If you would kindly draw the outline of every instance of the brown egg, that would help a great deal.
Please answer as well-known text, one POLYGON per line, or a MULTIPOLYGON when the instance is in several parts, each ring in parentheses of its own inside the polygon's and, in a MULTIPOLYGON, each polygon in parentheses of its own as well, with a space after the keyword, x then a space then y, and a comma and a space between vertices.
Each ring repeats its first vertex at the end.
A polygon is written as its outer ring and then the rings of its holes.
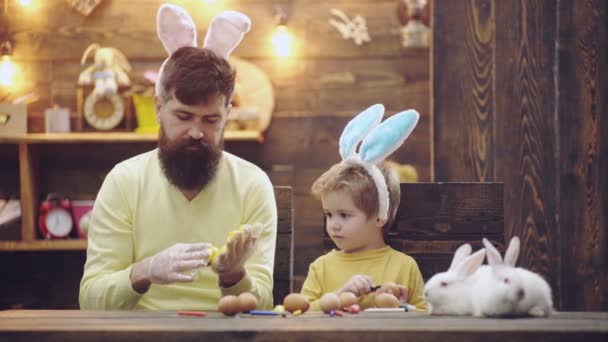
POLYGON ((228 295, 223 297, 222 297, 218 303, 218 310, 224 314, 225 315, 232 316, 240 312, 240 303, 239 298, 233 295, 228 295))
POLYGON ((326 293, 321 297, 320 302, 320 306, 322 311, 326 313, 328 313, 332 310, 339 310, 341 307, 341 302, 339 296, 334 293, 326 293))
POLYGON ((351 292, 342 292, 339 297, 341 302, 341 305, 343 308, 348 307, 359 302, 355 294, 351 292))
POLYGON ((400 306, 400 302, 399 301, 396 297, 391 294, 387 293, 381 293, 377 295, 376 295, 374 303, 376 307, 381 308, 396 308, 400 306))
POLYGON ((248 312, 256 309, 257 307, 257 299, 253 294, 248 292, 244 292, 244 293, 239 294, 238 298, 240 310, 240 312, 248 312))
POLYGON ((297 310, 301 310, 302 313, 306 312, 310 306, 309 300, 304 296, 298 293, 292 293, 285 297, 283 304, 284 309, 292 313, 297 310))
POLYGON ((381 286, 380 290, 384 292, 391 293, 393 296, 398 297, 400 293, 400 290, 398 286, 393 282, 387 282, 381 286))

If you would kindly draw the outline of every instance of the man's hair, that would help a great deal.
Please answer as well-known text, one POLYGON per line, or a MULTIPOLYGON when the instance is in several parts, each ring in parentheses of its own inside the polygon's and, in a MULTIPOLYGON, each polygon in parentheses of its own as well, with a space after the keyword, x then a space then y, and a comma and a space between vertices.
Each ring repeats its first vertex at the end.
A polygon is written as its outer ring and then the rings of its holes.
MULTIPOLYGON (((377 216, 379 206, 378 191, 372 177, 362 165, 356 162, 350 161, 344 161, 333 166, 316 180, 312 186, 312 192, 319 199, 325 195, 332 192, 341 191, 345 192, 351 196, 356 207, 364 212, 368 218, 377 216)), ((386 163, 381 163, 378 167, 383 175, 386 182, 389 193, 389 209, 387 222, 384 226, 384 231, 391 227, 395 219, 397 209, 400 202, 400 181, 395 170, 386 163)))
POLYGON ((236 72, 227 60, 219 56, 211 50, 205 48, 189 47, 182 47, 174 52, 163 67, 161 79, 161 98, 166 102, 173 94, 182 104, 191 105, 206 104, 213 96, 224 95, 226 104, 229 105, 235 86, 236 72))

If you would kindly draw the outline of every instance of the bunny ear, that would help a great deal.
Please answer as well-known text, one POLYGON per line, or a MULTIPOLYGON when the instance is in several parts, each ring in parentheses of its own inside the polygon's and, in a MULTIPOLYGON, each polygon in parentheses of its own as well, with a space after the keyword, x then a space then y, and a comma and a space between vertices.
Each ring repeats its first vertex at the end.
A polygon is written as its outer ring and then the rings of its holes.
POLYGON ((164 4, 160 6, 157 15, 157 29, 159 38, 163 44, 169 55, 180 48, 187 46, 196 46, 196 29, 193 21, 191 17, 184 8, 171 4, 164 4))
POLYGON ((482 248, 478 251, 467 257, 459 264, 455 268, 455 273, 461 276, 465 277, 469 276, 475 272, 482 264, 486 254, 486 250, 482 248))
POLYGON ((503 263, 502 257, 498 250, 485 238, 483 238, 482 241, 487 250, 487 254, 488 262, 489 265, 499 265, 503 263))
POLYGON ((454 270, 458 264, 459 265, 462 261, 462 260, 470 255, 472 251, 472 248, 470 244, 464 244, 461 246, 456 250, 454 255, 450 266, 448 270, 454 270))
POLYGON ((361 145, 360 151, 361 159, 366 162, 371 164, 375 164, 381 161, 401 146, 414 129, 420 117, 419 113, 414 110, 407 110, 394 115, 382 123, 365 137, 361 145))
POLYGON ((376 104, 371 106, 353 118, 345 127, 339 141, 339 152, 343 160, 344 160, 355 155, 357 145, 364 137, 380 123, 384 114, 384 106, 381 104, 376 104))
POLYGON ((206 36, 204 40, 203 47, 211 50, 221 57, 227 58, 230 54, 238 45, 244 36, 251 29, 251 22, 250 18, 240 12, 232 11, 224 11, 213 18, 209 26, 206 36))
POLYGON ((520 249, 520 241, 518 237, 514 236, 511 240, 507 249, 505 253, 504 262, 507 265, 512 266, 514 267, 517 261, 520 249))

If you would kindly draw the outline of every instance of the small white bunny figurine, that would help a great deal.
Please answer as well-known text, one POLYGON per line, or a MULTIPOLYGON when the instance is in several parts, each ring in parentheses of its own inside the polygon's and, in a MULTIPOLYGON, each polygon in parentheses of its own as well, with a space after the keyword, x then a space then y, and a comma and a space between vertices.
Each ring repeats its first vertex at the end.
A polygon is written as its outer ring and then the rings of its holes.
POLYGON ((485 257, 486 249, 481 249, 471 255, 471 244, 464 244, 457 249, 454 255, 449 269, 445 272, 438 273, 429 279, 425 286, 424 297, 429 308, 428 313, 432 315, 471 315, 473 312, 473 290, 477 275, 485 257))
POLYGON ((482 239, 487 252, 487 256, 489 267, 478 275, 477 280, 473 287, 473 291, 476 295, 473 300, 473 313, 475 317, 493 316, 532 316, 541 317, 548 316, 553 310, 551 289, 547 282, 537 274, 523 268, 515 268, 520 249, 520 242, 518 237, 513 237, 505 253, 504 262, 498 250, 486 239, 482 239))
POLYGON ((125 86, 130 85, 130 79, 126 72, 131 71, 131 66, 123 53, 116 49, 111 47, 102 47, 98 44, 92 44, 85 50, 80 63, 85 66, 89 54, 95 51, 94 60, 94 64, 85 69, 79 76, 78 85, 90 85, 94 83, 94 92, 96 96, 100 97, 104 95, 116 94, 118 85, 125 86))

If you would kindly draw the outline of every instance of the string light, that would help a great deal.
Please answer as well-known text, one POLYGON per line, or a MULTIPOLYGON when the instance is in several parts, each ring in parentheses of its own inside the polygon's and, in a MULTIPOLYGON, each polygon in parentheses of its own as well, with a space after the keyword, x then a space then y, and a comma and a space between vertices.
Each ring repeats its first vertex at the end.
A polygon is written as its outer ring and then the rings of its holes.
POLYGON ((16 67, 11 58, 11 43, 8 41, 4 41, 0 47, 2 56, 0 63, 0 85, 7 87, 13 85, 13 80, 15 75, 15 71, 16 67))
POLYGON ((275 55, 281 57, 288 57, 292 55, 293 40, 290 32, 287 26, 287 19, 286 15, 283 10, 277 7, 277 13, 275 18, 277 25, 273 33, 272 40, 274 47, 275 55))

